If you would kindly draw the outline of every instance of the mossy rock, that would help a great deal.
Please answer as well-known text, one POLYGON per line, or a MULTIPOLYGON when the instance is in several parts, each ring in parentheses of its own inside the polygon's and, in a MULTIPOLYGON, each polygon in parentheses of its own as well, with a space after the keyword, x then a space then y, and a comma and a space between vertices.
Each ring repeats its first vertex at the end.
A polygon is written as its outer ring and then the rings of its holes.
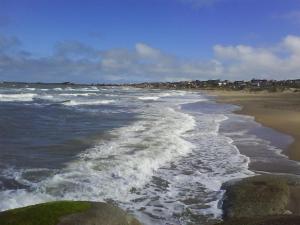
POLYGON ((282 216, 270 216, 266 217, 250 218, 243 218, 227 220, 228 221, 218 223, 214 225, 296 225, 300 224, 300 216, 292 216, 284 215, 282 216))
POLYGON ((76 201, 58 201, 56 202, 50 202, 16 209, 5 211, 0 213, 0 224, 3 225, 140 225, 140 223, 135 219, 122 210, 115 206, 109 204, 92 202, 76 201))
POLYGON ((277 215, 284 214, 286 210, 289 199, 289 188, 287 180, 277 176, 266 175, 262 175, 244 179, 237 182, 232 185, 226 186, 226 193, 223 203, 224 219, 233 218, 255 217, 262 216, 277 215))

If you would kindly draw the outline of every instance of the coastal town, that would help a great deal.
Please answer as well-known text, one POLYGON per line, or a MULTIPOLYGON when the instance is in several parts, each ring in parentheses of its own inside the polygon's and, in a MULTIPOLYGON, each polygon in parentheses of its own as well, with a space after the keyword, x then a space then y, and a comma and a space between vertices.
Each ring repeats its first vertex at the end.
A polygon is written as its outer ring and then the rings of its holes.
POLYGON ((300 79, 280 80, 254 79, 247 81, 243 80, 235 81, 215 79, 213 80, 205 80, 207 81, 199 80, 188 81, 166 82, 153 82, 131 83, 122 83, 124 84, 116 83, 101 83, 83 84, 79 84, 70 82, 54 83, 43 83, 39 82, 35 83, 19 82, 8 82, 6 81, 0 82, 0 84, 11 85, 27 85, 31 84, 46 85, 54 85, 71 86, 75 85, 86 86, 84 85, 93 86, 126 86, 138 88, 171 89, 209 89, 232 90, 240 90, 257 91, 266 90, 272 92, 287 90, 291 90, 296 92, 300 91, 300 79))
POLYGON ((233 81, 216 79, 214 80, 201 81, 199 80, 190 81, 168 82, 147 82, 135 84, 130 84, 128 85, 139 88, 147 88, 170 89, 213 89, 236 90, 248 90, 252 91, 267 90, 271 92, 274 91, 278 91, 282 90, 289 89, 296 91, 300 88, 300 79, 288 80, 277 80, 257 79, 253 79, 249 81, 243 81, 245 80, 237 81, 233 81))

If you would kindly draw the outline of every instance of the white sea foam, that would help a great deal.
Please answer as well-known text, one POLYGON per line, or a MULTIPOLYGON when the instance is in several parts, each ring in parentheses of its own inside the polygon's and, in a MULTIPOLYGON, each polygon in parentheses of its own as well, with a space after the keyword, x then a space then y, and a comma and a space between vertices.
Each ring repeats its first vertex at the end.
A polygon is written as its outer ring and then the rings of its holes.
MULTIPOLYGON (((111 132, 117 138, 107 141, 101 142, 93 148, 88 150, 80 155, 77 161, 69 164, 62 172, 57 174, 38 184, 38 189, 36 189, 36 197, 32 199, 32 194, 26 196, 25 192, 4 193, 2 199, 10 198, 14 195, 13 199, 23 199, 22 203, 18 201, 19 205, 25 205, 34 201, 40 202, 49 199, 49 195, 53 198, 59 196, 65 199, 75 199, 100 200, 111 198, 120 201, 127 201, 131 199, 130 190, 133 188, 141 188, 151 177, 157 169, 181 155, 185 155, 191 151, 193 145, 183 139, 181 135, 190 130, 195 126, 193 117, 183 113, 178 112, 171 108, 167 107, 163 109, 153 109, 153 114, 144 115, 141 120, 130 126, 118 129, 111 132), (157 114, 157 120, 151 117, 157 114), (52 190, 49 194, 47 190, 52 190)), ((1 209, 16 207, 15 202, 8 201, 1 205, 1 209)))
POLYGON ((53 95, 39 95, 35 97, 39 99, 51 100, 55 98, 53 95))
POLYGON ((34 192, 29 192, 23 189, 19 189, 15 190, 9 190, 1 191, 0 194, 0 199, 2 200, 6 200, 1 202, 0 211, 7 210, 5 209, 17 208, 21 206, 24 206, 36 204, 54 200, 56 199, 52 196, 48 195, 44 193, 34 192))
POLYGON ((164 93, 159 94, 159 97, 163 97, 176 96, 183 96, 187 94, 187 92, 185 91, 174 91, 170 92, 164 93))
POLYGON ((95 93, 63 93, 58 95, 62 96, 87 96, 98 95, 95 93))
MULTIPOLYGON (((162 169, 158 169, 155 175, 161 179, 167 181, 168 185, 168 192, 158 192, 154 190, 158 187, 149 186, 148 188, 141 191, 143 196, 148 198, 146 202, 147 206, 145 210, 143 210, 154 217, 159 217, 163 214, 156 205, 163 205, 168 211, 164 210, 163 217, 170 219, 170 223, 178 224, 178 219, 172 220, 174 214, 181 214, 186 208, 190 212, 196 215, 212 215, 217 218, 221 216, 222 212, 217 203, 222 198, 223 192, 220 190, 222 183, 231 179, 254 175, 248 168, 249 158, 241 155, 236 147, 232 143, 232 139, 219 134, 218 130, 221 122, 227 119, 224 115, 212 114, 195 114, 196 126, 194 130, 186 135, 186 140, 193 144, 193 151, 187 156, 175 161, 172 167, 165 167, 162 169), (182 202, 186 199, 192 199, 195 203, 186 204, 182 202)), ((143 221, 145 216, 138 215, 143 221)), ((139 208, 145 207, 141 202, 139 208)))
POLYGON ((142 97, 138 97, 138 99, 143 100, 154 100, 154 101, 159 99, 161 97, 157 96, 144 96, 142 97))
POLYGON ((96 146, 81 154, 79 161, 70 164, 64 173, 59 174, 48 180, 46 186, 61 192, 59 185, 72 180, 73 185, 77 186, 78 190, 72 192, 62 193, 66 198, 77 198, 79 193, 81 199, 95 199, 102 200, 106 198, 110 198, 122 201, 127 201, 131 198, 130 191, 133 188, 138 188, 143 186, 151 177, 156 170, 167 162, 169 162, 177 156, 186 154, 191 151, 192 145, 181 137, 182 134, 193 128, 194 124, 193 118, 189 116, 175 111, 168 107, 163 113, 169 114, 169 118, 164 118, 154 121, 149 119, 137 122, 131 126, 112 131, 112 134, 117 136, 117 139, 113 139, 107 142, 101 142, 96 146))
POLYGON ((191 218, 178 218, 173 215, 183 215, 186 210, 198 215, 219 217, 221 212, 217 205, 223 193, 220 189, 222 183, 233 178, 253 175, 248 169, 249 159, 241 155, 231 139, 219 133, 220 124, 228 118, 221 113, 217 114, 210 114, 199 112, 186 112, 181 109, 180 104, 208 100, 203 97, 185 92, 141 93, 122 89, 122 94, 114 93, 110 100, 86 98, 65 93, 54 95, 63 97, 68 96, 72 97, 70 102, 63 103, 70 106, 112 104, 132 105, 131 109, 137 114, 137 121, 127 126, 111 130, 107 139, 102 139, 93 147, 77 155, 76 160, 69 162, 66 166, 54 175, 42 180, 30 182, 22 175, 27 171, 10 172, 12 176, 22 184, 30 186, 30 190, 0 191, 0 210, 12 208, 51 200, 62 199, 101 201, 112 199, 120 204, 123 208, 132 210, 145 224, 165 224, 166 221, 171 224, 185 224, 191 218), (154 176, 167 184, 165 189, 154 181, 154 176), (199 200, 189 204, 184 201, 189 198, 199 200), (147 101, 146 105, 137 99, 147 101), (155 219, 161 217, 165 220, 155 219))
POLYGON ((87 100, 72 100, 68 102, 62 103, 65 105, 71 106, 82 105, 102 105, 111 104, 115 102, 115 100, 94 100, 91 99, 87 100))
POLYGON ((76 89, 69 87, 65 88, 66 91, 75 91, 76 89))
POLYGON ((24 102, 28 101, 32 101, 35 96, 37 96, 36 94, 32 93, 22 93, 20 94, 0 94, 0 101, 6 102, 19 101, 24 101, 24 102))
POLYGON ((89 92, 96 92, 100 90, 96 87, 87 87, 89 88, 84 88, 76 89, 76 91, 89 92))

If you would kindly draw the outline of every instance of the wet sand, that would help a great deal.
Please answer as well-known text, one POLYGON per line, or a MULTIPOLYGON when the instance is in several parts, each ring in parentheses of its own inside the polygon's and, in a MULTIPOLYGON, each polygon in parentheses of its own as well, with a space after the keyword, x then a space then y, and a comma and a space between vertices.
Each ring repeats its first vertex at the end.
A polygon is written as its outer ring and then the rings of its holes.
POLYGON ((289 156, 290 159, 300 161, 300 92, 283 92, 269 93, 263 92, 253 93, 241 91, 220 91, 209 91, 209 95, 210 94, 217 96, 217 100, 218 102, 234 104, 243 107, 239 110, 236 113, 254 116, 256 121, 266 126, 289 135, 293 137, 294 140, 293 143, 288 146, 284 153, 289 156))
MULTIPOLYGON (((283 144, 279 147, 283 147, 285 153, 290 159, 300 161, 300 92, 290 93, 292 92, 285 92, 267 93, 263 92, 257 93, 252 93, 241 91, 210 91, 209 94, 215 95, 219 103, 227 103, 237 105, 241 107, 236 113, 240 114, 253 116, 257 122, 272 129, 291 136, 293 140, 290 145, 286 146, 283 142, 287 143, 283 136, 279 135, 270 135, 279 140, 275 140, 277 145, 283 144)), ((295 221, 299 221, 300 209, 300 191, 299 168, 293 161, 280 159, 277 161, 273 159, 269 163, 265 162, 262 163, 256 160, 250 163, 249 168, 255 171, 262 171, 275 173, 275 180, 279 180, 276 176, 281 173, 286 174, 282 177, 287 179, 288 189, 289 194, 286 207, 285 208, 286 212, 291 213, 291 215, 280 215, 287 218, 274 217, 268 216, 273 220, 266 223, 258 222, 252 224, 295 224, 295 221)), ((257 148, 253 153, 253 148, 246 145, 239 147, 242 154, 248 155, 248 153, 256 154, 257 148)), ((257 201, 250 198, 249 203, 251 200, 256 208, 257 201)), ((255 187, 256 194, 259 195, 261 190, 255 187)), ((250 221, 255 221, 256 216, 254 216, 249 218, 250 221)), ((235 224, 230 221, 224 223, 224 225, 231 224, 235 224)), ((243 202, 237 202, 234 204, 243 204, 243 202)), ((268 180, 263 178, 264 182, 268 180)), ((267 130, 264 135, 269 132, 267 130)))

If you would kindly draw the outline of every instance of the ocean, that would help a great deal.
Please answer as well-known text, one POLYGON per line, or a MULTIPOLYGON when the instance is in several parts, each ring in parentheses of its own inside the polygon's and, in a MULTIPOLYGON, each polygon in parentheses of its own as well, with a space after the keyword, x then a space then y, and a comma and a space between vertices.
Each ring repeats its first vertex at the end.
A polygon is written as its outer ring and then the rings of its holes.
POLYGON ((251 176, 258 172, 268 172, 300 174, 299 164, 281 154, 282 148, 292 141, 289 137, 257 124, 252 117, 233 114, 236 106, 216 103, 213 97, 198 91, 168 90, 153 90, 124 87, 106 87, 82 85, 0 84, 0 211, 48 201, 67 199, 72 200, 106 201, 117 205, 133 214, 144 224, 211 224, 220 219, 222 215, 220 203, 224 193, 221 189, 222 184, 229 180, 251 176), (274 162, 278 165, 275 169, 274 162))

